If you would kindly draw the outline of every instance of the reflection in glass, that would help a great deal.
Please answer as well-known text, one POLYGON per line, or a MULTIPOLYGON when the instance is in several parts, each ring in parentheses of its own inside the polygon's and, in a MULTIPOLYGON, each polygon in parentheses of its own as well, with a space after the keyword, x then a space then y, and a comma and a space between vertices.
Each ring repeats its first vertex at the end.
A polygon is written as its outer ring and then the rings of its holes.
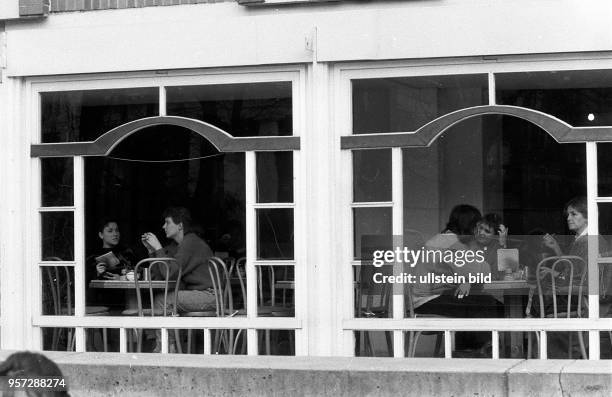
MULTIPOLYGON (((389 239, 389 245, 391 245, 392 225, 392 209, 389 207, 383 207, 379 208, 354 208, 353 212, 354 238, 353 236, 354 258, 358 259, 362 258, 362 243, 363 239, 369 236, 381 236, 382 239, 389 239)), ((363 247, 365 249, 368 247, 363 247)))
POLYGON ((58 206, 73 206, 74 178, 73 158, 41 158, 41 177, 42 197, 41 201, 43 207, 58 206))
POLYGON ((258 259, 294 259, 294 254, 293 225, 294 225, 293 214, 293 209, 289 208, 282 208, 280 209, 257 209, 257 255, 258 259))
POLYGON ((43 350, 48 351, 75 351, 75 328, 49 328, 45 327, 41 328, 42 334, 42 342, 43 350))
POLYGON ((100 90, 47 92, 41 94, 42 143, 58 142, 73 142, 93 141, 104 133, 127 122, 139 119, 158 115, 158 87, 145 88, 113 89, 100 90))
POLYGON ((488 82, 486 74, 473 75, 403 77, 395 78, 361 79, 352 80, 353 134, 414 131, 428 122, 447 113, 460 109, 480 105, 486 105, 488 101, 488 82))
POLYGON ((256 152, 257 163, 256 166, 257 177, 256 181, 257 189, 257 203, 283 202, 288 203, 293 202, 293 152, 256 152))
POLYGON ((258 355, 270 355, 295 356, 295 330, 258 330, 258 355))
POLYGON ((53 257, 59 260, 70 261, 74 260, 74 214, 71 212, 41 212, 42 234, 42 259, 53 257))
POLYGON ((197 119, 213 125, 236 137, 259 136, 279 136, 292 135, 293 131, 292 118, 292 82, 271 82, 269 83, 255 83, 191 86, 167 87, 167 114, 197 119))
POLYGON ((609 70, 593 70, 589 71, 558 71, 515 73, 503 73, 495 75, 498 104, 519 106, 537 110, 552 115, 573 126, 602 126, 612 124, 612 76, 609 70))
MULTIPOLYGON (((70 266, 41 266, 42 306, 42 315, 74 315, 74 268, 70 266)), ((50 258, 45 258, 48 260, 54 260, 50 258)))
POLYGON ((391 201, 392 197, 391 178, 391 149, 381 149, 379 150, 356 150, 352 152, 353 156, 353 202, 359 202, 391 201))

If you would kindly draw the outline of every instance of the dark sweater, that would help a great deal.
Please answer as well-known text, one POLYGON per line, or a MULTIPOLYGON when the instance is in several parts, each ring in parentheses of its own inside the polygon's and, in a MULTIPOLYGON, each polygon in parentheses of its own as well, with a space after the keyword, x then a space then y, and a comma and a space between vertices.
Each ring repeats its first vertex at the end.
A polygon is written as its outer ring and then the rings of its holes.
MULTIPOLYGON (((194 290, 202 290, 213 287, 208 268, 208 259, 213 256, 213 252, 205 242, 194 233, 189 233, 184 236, 183 240, 180 244, 172 243, 154 252, 151 256, 158 257, 172 257, 176 259, 177 263, 182 269, 182 274, 181 289, 194 290)), ((156 266, 152 273, 152 278, 157 279, 162 278, 159 270, 163 267, 156 266)), ((170 279, 176 279, 178 275, 178 267, 171 267, 170 272, 170 279)))

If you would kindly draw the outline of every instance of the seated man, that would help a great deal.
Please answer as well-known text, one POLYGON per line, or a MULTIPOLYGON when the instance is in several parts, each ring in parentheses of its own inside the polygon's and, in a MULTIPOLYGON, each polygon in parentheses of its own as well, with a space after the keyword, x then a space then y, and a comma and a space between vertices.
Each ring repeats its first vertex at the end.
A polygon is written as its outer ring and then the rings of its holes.
MULTIPOLYGON (((189 210, 183 207, 170 207, 164 211, 164 223, 163 228, 167 238, 174 241, 163 248, 154 233, 144 233, 141 238, 151 257, 174 257, 182 270, 182 278, 177 300, 177 308, 179 312, 215 310, 215 298, 212 290, 213 286, 209 271, 208 260, 213 254, 211 248, 191 230, 192 220, 189 210)), ((152 279, 164 278, 161 273, 163 267, 155 266, 151 275, 152 279)), ((170 279, 176 279, 178 275, 178 268, 170 267, 170 279)), ((163 296, 155 298, 158 309, 160 302, 163 306, 163 296)), ((172 297, 168 297, 171 305, 172 297)))

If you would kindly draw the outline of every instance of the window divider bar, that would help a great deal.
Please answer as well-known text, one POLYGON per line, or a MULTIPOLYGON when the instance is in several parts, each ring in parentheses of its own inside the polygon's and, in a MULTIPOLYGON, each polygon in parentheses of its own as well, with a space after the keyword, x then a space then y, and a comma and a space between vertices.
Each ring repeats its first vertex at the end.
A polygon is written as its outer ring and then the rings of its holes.
POLYGON ((211 334, 211 329, 207 328, 206 328, 204 329, 203 330, 203 334, 204 352, 203 350, 204 355, 211 355, 212 349, 211 345, 212 341, 211 334))
POLYGON ((450 330, 445 330, 444 333, 444 352, 445 358, 452 358, 452 335, 450 330))
MULTIPOLYGON (((77 208, 76 204, 75 206, 64 206, 44 207, 40 207, 37 209, 39 213, 54 212, 74 212, 77 208)), ((77 167, 76 160, 78 158, 83 158, 83 156, 75 156, 75 172, 76 170, 76 165, 77 167)), ((74 175, 74 179, 76 183, 76 181, 77 175, 74 175)), ((76 186, 75 184, 75 200, 76 198, 76 186)))
MULTIPOLYGON (((85 216, 85 170, 84 159, 81 155, 74 157, 74 190, 74 237, 74 298, 74 315, 83 317, 86 313, 86 307, 85 297, 86 293, 85 280, 85 216)), ((83 342, 78 339, 85 334, 77 332, 77 346, 83 342)))
MULTIPOLYGON (((587 142, 586 144, 587 198, 587 210, 591 215, 587 227, 587 234, 591 236, 598 236, 599 232, 598 211, 598 205, 596 201, 598 188, 597 183, 598 179, 597 146, 596 142, 587 142)), ((599 238, 591 238, 588 243, 587 272, 587 282, 589 294, 588 315, 589 319, 599 319, 599 266, 598 262, 599 252, 599 238)), ((589 358, 595 360, 599 359, 600 354, 599 345, 599 337, 589 341, 589 358)), ((590 331, 588 335, 594 335, 590 331)))
MULTIPOLYGON (((245 152, 245 193, 246 215, 246 258, 247 300, 246 304, 247 314, 247 318, 252 319, 257 317, 257 283, 256 270, 254 262, 257 257, 257 241, 256 212, 254 206, 256 199, 256 152, 245 152)), ((248 340, 247 344, 249 349, 253 342, 247 334, 248 340)))
MULTIPOLYGON (((165 354, 168 353, 168 328, 162 327, 161 330, 161 353, 165 354)), ((143 329, 142 336, 144 339, 144 331, 143 329)))
POLYGON ((78 352, 85 352, 86 346, 86 341, 85 328, 83 327, 75 327, 75 351, 78 352))
POLYGON ((499 359, 499 331, 493 329, 492 334, 492 359, 499 359))
POLYGON ((247 329, 247 354, 250 356, 257 356, 258 354, 258 333, 256 329, 247 329))
POLYGON ((159 116, 166 116, 167 114, 167 95, 166 88, 164 85, 160 85, 159 88, 159 116))
POLYGON ((119 328, 119 345, 120 353, 127 353, 127 332, 131 332, 131 329, 127 329, 127 328, 123 327, 119 328))
POLYGON ((538 331, 540 332, 539 351, 539 359, 547 359, 547 331, 538 331))
POLYGON ((394 205, 393 201, 386 201, 384 202, 351 202, 350 207, 353 208, 365 208, 376 207, 374 208, 383 207, 393 207, 394 205))

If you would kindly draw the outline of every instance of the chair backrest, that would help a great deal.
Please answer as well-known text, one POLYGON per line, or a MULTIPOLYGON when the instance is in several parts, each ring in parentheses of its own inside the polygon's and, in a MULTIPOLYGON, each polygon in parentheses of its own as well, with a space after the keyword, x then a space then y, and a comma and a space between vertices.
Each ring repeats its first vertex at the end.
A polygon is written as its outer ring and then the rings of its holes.
MULTIPOLYGON (((138 312, 139 316, 144 316, 143 302, 141 292, 140 283, 147 283, 149 293, 150 313, 151 316, 155 316, 154 295, 153 281, 164 281, 163 304, 163 310, 161 311, 163 316, 167 316, 167 306, 168 290, 170 278, 170 264, 173 263, 176 265, 176 260, 173 258, 147 258, 138 262, 134 269, 134 280, 138 305, 138 312), (149 274, 151 275, 147 281, 144 280, 140 281, 138 275, 140 274, 139 270, 144 264, 149 264, 149 274), (162 276, 162 280, 153 280, 152 271, 156 266, 161 267, 163 271, 159 271, 162 276)), ((174 298, 172 311, 172 315, 177 315, 177 298, 182 270, 179 266, 179 273, 175 287, 174 294, 174 298)))
POLYGON ((215 296, 216 306, 216 312, 218 317, 224 316, 233 312, 233 300, 230 279, 230 274, 228 268, 223 260, 217 257, 212 257, 208 259, 210 276, 213 284, 213 291, 215 296))
POLYGON ((246 296, 246 279, 245 281, 246 273, 246 257, 241 257, 234 261, 230 266, 229 270, 230 278, 235 274, 238 278, 241 290, 242 296, 242 302, 246 310, 246 303, 247 305, 246 296))
MULTIPOLYGON (((62 313, 66 315, 73 315, 74 308, 72 302, 73 296, 73 292, 71 288, 72 284, 71 276, 69 271, 69 267, 64 265, 58 266, 45 266, 44 269, 46 277, 46 281, 48 289, 51 293, 53 304, 53 313, 56 315, 61 315, 62 313)), ((43 261, 62 261, 62 259, 58 257, 46 257, 43 261)))
POLYGON ((553 311, 554 317, 558 317, 558 306, 557 301, 559 296, 566 296, 567 300, 565 313, 568 318, 570 317, 572 297, 576 288, 578 289, 577 306, 577 315, 581 317, 581 305, 584 285, 587 272, 587 266, 583 258, 576 256, 556 256, 543 259, 537 266, 535 274, 539 298, 540 312, 540 317, 546 317, 544 300, 544 296, 550 294, 553 304, 553 311))
POLYGON ((264 277, 268 276, 267 277, 268 281, 268 285, 270 289, 270 306, 275 306, 276 301, 275 292, 275 281, 276 283, 274 268, 273 266, 265 266, 266 270, 262 269, 262 266, 256 266, 258 283, 258 290, 259 306, 265 306, 264 283, 264 277))

